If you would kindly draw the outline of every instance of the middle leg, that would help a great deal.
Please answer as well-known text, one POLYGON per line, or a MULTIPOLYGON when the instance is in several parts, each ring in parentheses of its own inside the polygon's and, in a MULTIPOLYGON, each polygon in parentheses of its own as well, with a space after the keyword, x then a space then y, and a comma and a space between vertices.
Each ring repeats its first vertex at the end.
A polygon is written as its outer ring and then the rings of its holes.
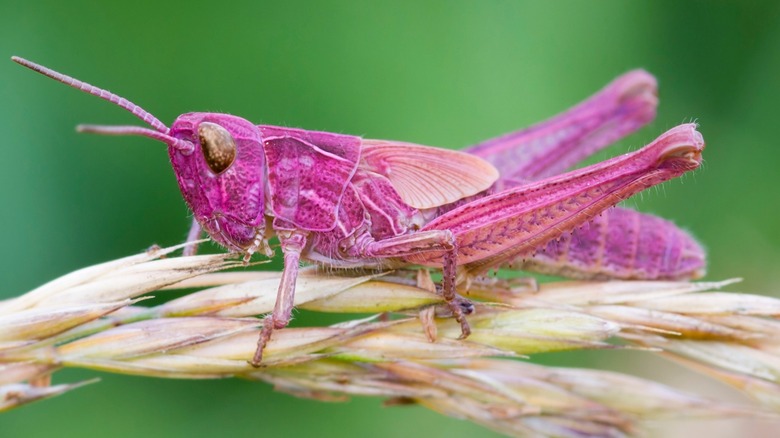
POLYGON ((397 236, 379 241, 371 241, 358 250, 358 256, 382 258, 403 257, 416 254, 435 252, 442 253, 442 295, 453 316, 461 327, 461 339, 468 337, 471 331, 463 309, 462 302, 458 300, 455 288, 457 279, 457 247, 454 236, 449 230, 432 230, 413 234, 397 236))

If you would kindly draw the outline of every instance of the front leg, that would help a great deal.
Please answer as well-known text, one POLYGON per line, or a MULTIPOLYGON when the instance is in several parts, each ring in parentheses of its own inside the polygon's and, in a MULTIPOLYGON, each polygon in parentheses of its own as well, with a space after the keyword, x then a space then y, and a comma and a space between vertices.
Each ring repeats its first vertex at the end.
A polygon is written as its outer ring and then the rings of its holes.
POLYGON ((253 367, 259 367, 261 363, 264 349, 271 337, 274 330, 286 327, 289 323, 294 305, 294 297, 301 253, 306 244, 307 233, 297 230, 292 231, 278 232, 282 250, 284 255, 284 267, 277 294, 277 298, 273 312, 264 318, 262 330, 258 339, 257 348, 253 358, 250 363, 253 367))
POLYGON ((189 245, 184 248, 183 252, 183 256, 192 256, 196 255, 198 246, 195 242, 200 239, 202 229, 198 221, 194 218, 190 229, 188 233, 186 241, 189 245))

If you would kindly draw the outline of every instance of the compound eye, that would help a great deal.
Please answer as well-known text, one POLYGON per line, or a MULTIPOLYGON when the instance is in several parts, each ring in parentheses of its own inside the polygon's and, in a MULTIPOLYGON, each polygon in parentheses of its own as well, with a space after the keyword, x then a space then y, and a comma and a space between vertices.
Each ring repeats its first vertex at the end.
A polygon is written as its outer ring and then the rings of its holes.
POLYGON ((228 169, 235 159, 236 155, 236 145, 234 140, 230 133, 224 128, 219 125, 208 122, 201 122, 198 127, 198 134, 203 153, 207 164, 213 173, 218 175, 228 169))

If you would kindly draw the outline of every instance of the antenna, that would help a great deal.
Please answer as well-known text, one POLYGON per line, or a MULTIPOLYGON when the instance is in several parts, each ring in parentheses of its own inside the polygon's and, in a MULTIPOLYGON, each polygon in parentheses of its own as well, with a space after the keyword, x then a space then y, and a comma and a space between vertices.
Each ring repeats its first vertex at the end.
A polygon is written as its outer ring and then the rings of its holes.
POLYGON ((32 70, 72 87, 104 99, 128 111, 156 130, 158 132, 138 127, 113 127, 107 126, 103 127, 91 125, 78 127, 78 131, 114 135, 140 135, 162 141, 183 152, 188 153, 194 151, 194 145, 186 140, 178 139, 169 135, 169 128, 158 119, 142 108, 126 99, 108 91, 66 75, 60 73, 41 65, 17 56, 11 56, 13 61, 32 70))

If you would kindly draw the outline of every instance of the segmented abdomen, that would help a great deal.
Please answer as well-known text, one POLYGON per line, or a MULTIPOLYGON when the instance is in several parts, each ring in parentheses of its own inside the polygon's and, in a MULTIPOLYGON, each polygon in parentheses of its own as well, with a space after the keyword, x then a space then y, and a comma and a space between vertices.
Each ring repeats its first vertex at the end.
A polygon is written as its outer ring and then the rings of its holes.
POLYGON ((704 275, 705 263, 705 253, 701 246, 689 235, 668 221, 654 216, 620 208, 613 208, 596 217, 584 226, 562 236, 559 240, 551 242, 533 256, 524 259, 519 257, 504 267, 582 279, 642 279, 646 280, 667 279, 695 279, 704 275))

